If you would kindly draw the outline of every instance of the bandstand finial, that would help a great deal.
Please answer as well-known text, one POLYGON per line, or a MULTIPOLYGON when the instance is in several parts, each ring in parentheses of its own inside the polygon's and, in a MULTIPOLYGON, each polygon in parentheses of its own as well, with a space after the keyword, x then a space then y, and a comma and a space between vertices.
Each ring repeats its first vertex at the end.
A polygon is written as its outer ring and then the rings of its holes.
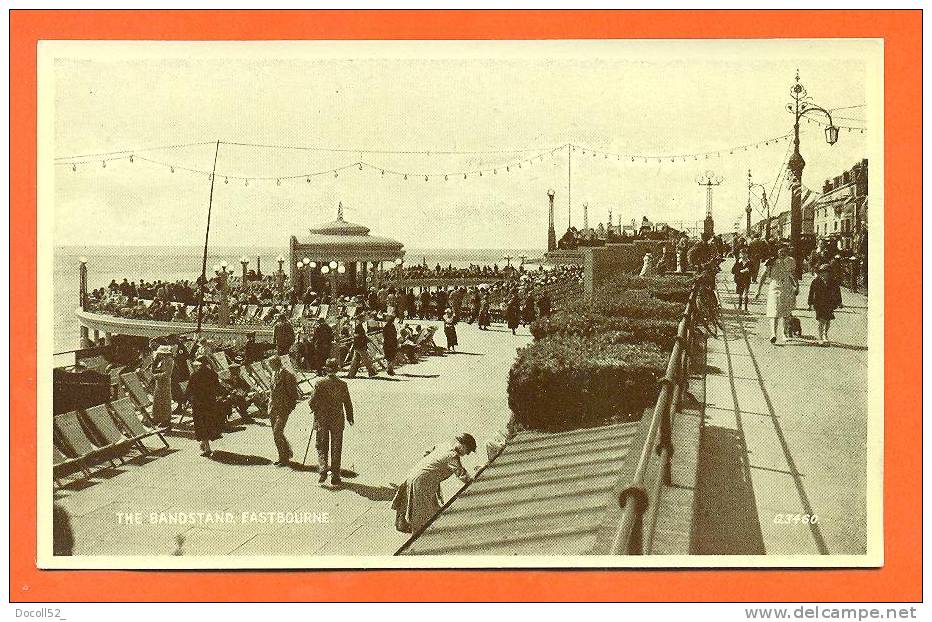
POLYGON ((343 209, 342 202, 338 202, 337 219, 339 221, 343 221, 343 209))

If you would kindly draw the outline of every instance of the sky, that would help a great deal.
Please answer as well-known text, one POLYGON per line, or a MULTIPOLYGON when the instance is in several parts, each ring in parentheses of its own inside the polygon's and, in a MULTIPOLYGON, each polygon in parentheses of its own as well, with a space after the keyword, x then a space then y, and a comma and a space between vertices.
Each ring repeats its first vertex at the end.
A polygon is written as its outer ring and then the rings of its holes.
MULTIPOLYGON (((878 58, 880 44, 863 41, 632 41, 562 42, 250 43, 49 43, 39 52, 50 68, 40 81, 40 97, 51 104, 45 128, 49 149, 40 149, 40 165, 52 166, 55 158, 120 151, 134 153, 133 162, 92 155, 53 168, 55 244, 201 245, 211 187, 209 176, 184 170, 210 171, 217 152, 211 231, 213 245, 287 246, 288 237, 334 217, 338 201, 345 206, 345 219, 369 225, 373 234, 396 238, 410 248, 530 248, 546 246, 548 190, 553 188, 558 237, 566 228, 571 183, 573 225, 580 226, 587 203, 590 226, 606 220, 609 209, 615 218, 693 223, 705 217, 705 191, 695 179, 708 169, 724 180, 714 191, 713 210, 717 231, 731 231, 748 203, 747 171, 773 195, 791 143, 785 140, 731 153, 729 148, 771 139, 792 132, 792 115, 785 110, 796 69, 815 103, 836 110, 836 124, 868 128, 866 133, 843 131, 837 145, 826 145, 822 126, 802 124, 801 150, 807 163, 803 183, 814 189, 868 155, 871 120, 880 112, 869 107, 870 60, 878 58), (654 156, 716 152, 707 158, 631 162, 627 154, 654 156), (567 144, 574 144, 571 182, 568 173, 567 144), (415 154, 367 153, 362 151, 431 151, 415 154), (192 143, 209 143, 169 150, 151 148, 192 143), (283 147, 343 148, 338 152, 283 147), (479 154, 438 154, 444 151, 484 151, 479 154), (410 172, 409 179, 380 170, 410 172)), ((781 192, 777 209, 785 206, 788 192, 781 192)))

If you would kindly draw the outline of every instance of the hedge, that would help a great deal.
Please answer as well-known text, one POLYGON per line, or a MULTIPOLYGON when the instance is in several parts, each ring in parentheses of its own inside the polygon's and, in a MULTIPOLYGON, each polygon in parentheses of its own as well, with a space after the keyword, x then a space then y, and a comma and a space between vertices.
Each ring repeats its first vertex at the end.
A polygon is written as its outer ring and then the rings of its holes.
POLYGON ((638 420, 645 409, 655 402, 658 392, 658 380, 665 372, 667 358, 656 345, 647 343, 616 343, 612 332, 587 337, 553 334, 520 350, 509 374, 508 388, 509 404, 517 423, 527 428, 545 431, 557 431, 597 425, 618 420, 629 421, 638 420))
POLYGON ((679 303, 667 302, 657 299, 645 290, 626 290, 622 291, 600 290, 593 295, 592 306, 592 311, 603 315, 645 319, 677 320, 683 315, 684 305, 679 303))
POLYGON ((612 277, 600 287, 600 291, 606 293, 617 293, 629 290, 646 290, 654 297, 663 301, 680 303, 684 305, 688 301, 692 288, 692 283, 689 277, 673 276, 640 277, 636 275, 620 274, 612 277))
POLYGON ((646 342, 655 344, 665 351, 671 351, 678 331, 678 320, 653 319, 644 319, 602 315, 586 311, 577 311, 573 312, 559 311, 550 316, 538 319, 529 328, 537 341, 552 335, 573 335, 585 337, 603 333, 612 333, 614 341, 618 343, 625 342, 629 343, 646 342))

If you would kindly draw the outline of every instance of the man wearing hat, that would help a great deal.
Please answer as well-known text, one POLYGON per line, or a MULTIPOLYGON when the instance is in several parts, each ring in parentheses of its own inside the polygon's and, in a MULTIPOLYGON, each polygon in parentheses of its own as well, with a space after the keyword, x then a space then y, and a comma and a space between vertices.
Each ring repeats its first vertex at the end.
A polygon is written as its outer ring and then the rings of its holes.
POLYGON ((210 358, 204 354, 195 359, 195 369, 191 376, 186 390, 186 394, 192 404, 192 416, 195 432, 195 439, 200 442, 201 455, 209 457, 212 452, 209 442, 221 438, 223 424, 225 419, 220 401, 222 390, 218 377, 210 363, 210 358))
POLYGON ((319 483, 325 482, 329 470, 331 474, 331 485, 336 486, 342 485, 341 476, 342 443, 344 427, 344 419, 352 426, 354 422, 354 413, 347 383, 336 376, 336 366, 328 363, 326 367, 327 376, 315 380, 309 405, 314 415, 314 430, 316 434, 316 447, 318 454, 320 472, 319 483))
POLYGON ((281 360, 278 356, 274 356, 269 359, 269 365, 272 371, 271 387, 268 407, 272 429, 273 437, 278 453, 278 459, 275 463, 276 466, 288 466, 292 456, 292 451, 284 432, 289 417, 301 397, 296 378, 288 369, 283 368, 281 360))
POLYGON ((296 336, 294 329, 283 312, 279 317, 277 322, 274 327, 273 332, 273 341, 276 347, 278 355, 283 355, 288 354, 295 341, 296 336))

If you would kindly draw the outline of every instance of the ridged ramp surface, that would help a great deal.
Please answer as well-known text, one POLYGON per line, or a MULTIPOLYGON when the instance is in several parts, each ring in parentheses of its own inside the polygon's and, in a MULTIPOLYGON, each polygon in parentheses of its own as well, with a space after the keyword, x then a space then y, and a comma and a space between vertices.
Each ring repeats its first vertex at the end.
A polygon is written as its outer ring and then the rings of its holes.
POLYGON ((523 432, 516 435, 499 455, 480 475, 403 553, 407 555, 438 555, 461 554, 486 555, 580 555, 589 553, 611 505, 617 503, 612 492, 639 426, 638 421, 560 433, 523 432))

